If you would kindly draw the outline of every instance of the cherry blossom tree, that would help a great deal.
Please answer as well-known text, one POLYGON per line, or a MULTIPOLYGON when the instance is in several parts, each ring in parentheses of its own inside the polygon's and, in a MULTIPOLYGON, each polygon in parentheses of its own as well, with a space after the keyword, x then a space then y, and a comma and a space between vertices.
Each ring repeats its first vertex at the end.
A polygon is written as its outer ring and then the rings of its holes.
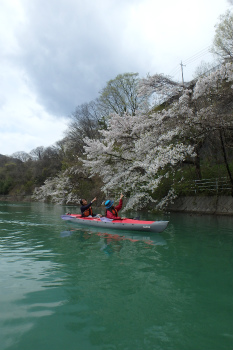
POLYGON ((172 98, 175 96, 177 97, 182 92, 184 88, 182 84, 173 80, 170 76, 167 76, 163 74, 156 74, 152 76, 148 74, 146 78, 141 79, 138 84, 138 92, 139 96, 146 96, 148 100, 152 96, 152 102, 151 100, 152 105, 160 105, 165 102, 170 103, 172 98))
POLYGON ((85 174, 75 173, 85 170, 79 165, 67 169, 55 178, 47 181, 43 187, 35 192, 36 198, 43 198, 47 196, 56 202, 66 203, 76 194, 76 199, 81 178, 90 176, 103 182, 102 189, 106 194, 124 192, 128 199, 125 209, 140 209, 152 202, 158 208, 162 208, 177 195, 176 190, 177 181, 182 182, 182 173, 186 164, 193 164, 197 170, 197 177, 201 178, 201 165, 200 161, 204 146, 211 140, 219 145, 233 187, 233 183, 228 158, 228 140, 233 138, 233 64, 227 63, 220 66, 220 68, 183 86, 162 75, 149 76, 140 82, 140 94, 146 94, 148 99, 154 93, 158 98, 148 114, 136 109, 135 113, 112 114, 106 129, 98 130, 98 138, 88 137, 83 139, 85 152, 82 157, 82 162, 86 170, 85 174), (76 178, 76 188, 72 179, 76 178))
POLYGON ((217 71, 206 77, 198 79, 197 83, 189 88, 182 87, 163 77, 155 76, 144 80, 141 85, 141 93, 156 93, 169 98, 170 105, 160 111, 143 115, 136 113, 135 117, 125 113, 124 118, 117 114, 112 115, 108 129, 101 131, 102 138, 98 140, 85 139, 86 144, 85 151, 87 159, 83 161, 85 166, 90 169, 91 175, 99 174, 104 182, 103 190, 107 192, 112 190, 125 191, 130 197, 125 209, 145 207, 150 201, 155 202, 158 208, 162 207, 175 196, 174 183, 174 176, 185 162, 195 162, 199 157, 198 153, 201 146, 209 135, 219 129, 233 127, 232 112, 226 112, 226 108, 221 112, 224 103, 232 101, 232 91, 231 87, 233 79, 231 64, 225 64, 217 71), (156 200, 156 191, 166 178, 171 179, 171 185, 164 197, 156 200))
POLYGON ((39 201, 55 203, 60 204, 66 204, 70 202, 70 201, 77 200, 72 193, 72 185, 69 178, 65 172, 63 173, 61 172, 58 176, 45 180, 45 182, 42 186, 35 188, 32 198, 35 200, 39 201))
POLYGON ((86 139, 87 146, 85 147, 87 159, 84 162, 85 166, 89 168, 92 176, 99 174, 104 182, 103 191, 107 192, 113 190, 124 191, 130 197, 125 209, 145 207, 151 201, 156 203, 159 208, 174 196, 174 191, 172 187, 160 202, 154 198, 153 194, 165 178, 171 177, 175 170, 186 158, 195 156, 193 147, 188 144, 184 144, 180 138, 182 131, 174 122, 176 117, 172 112, 163 111, 149 116, 145 115, 133 116, 125 115, 124 118, 116 114, 112 116, 110 125, 107 131, 102 131, 103 140, 92 140, 86 139))
POLYGON ((197 66, 193 75, 193 78, 196 79, 201 76, 206 75, 212 70, 214 70, 214 68, 218 66, 218 62, 216 61, 209 63, 211 62, 206 62, 202 60, 200 64, 197 66))
POLYGON ((232 140, 233 132, 233 67, 233 63, 228 63, 221 65, 219 69, 206 76, 200 78, 194 88, 193 98, 197 111, 198 109, 197 115, 200 126, 203 131, 202 132, 211 136, 215 139, 215 143, 219 138, 219 143, 228 175, 230 179, 232 187, 232 196, 233 194, 233 176, 231 173, 227 155, 226 134, 230 134, 232 140))
POLYGON ((78 163, 76 165, 68 167, 67 169, 59 172, 57 176, 46 179, 43 185, 39 187, 35 188, 32 198, 38 201, 55 203, 60 204, 70 204, 79 205, 80 200, 81 198, 97 196, 100 203, 101 199, 102 201, 100 190, 97 189, 96 182, 102 184, 101 180, 98 178, 94 180, 88 178, 89 172, 78 163))

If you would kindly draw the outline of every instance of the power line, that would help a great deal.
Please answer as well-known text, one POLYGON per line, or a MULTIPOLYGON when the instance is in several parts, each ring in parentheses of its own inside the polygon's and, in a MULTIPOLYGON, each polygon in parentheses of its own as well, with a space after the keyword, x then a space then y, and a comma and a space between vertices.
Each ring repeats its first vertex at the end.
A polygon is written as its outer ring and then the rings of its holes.
POLYGON ((207 51, 205 52, 201 54, 200 54, 191 60, 187 61, 185 61, 186 64, 190 64, 204 56, 210 53, 211 52, 207 51))
POLYGON ((209 46, 202 49, 186 59, 187 60, 184 60, 185 65, 182 62, 172 69, 169 73, 169 75, 173 75, 171 76, 177 75, 178 71, 179 73, 180 67, 178 66, 181 66, 182 76, 182 83, 183 81, 183 66, 190 65, 190 64, 199 59, 205 55, 209 53, 210 53, 210 46, 211 48, 210 44, 209 46))
POLYGON ((210 46, 207 47, 199 51, 185 60, 184 61, 186 64, 199 58, 199 56, 205 55, 206 54, 210 52, 210 46))
POLYGON ((171 69, 173 70, 169 72, 169 76, 171 73, 171 75, 176 74, 176 72, 180 69, 178 64, 174 69, 171 69))
MULTIPOLYGON (((197 59, 203 55, 204 55, 210 52, 209 50, 210 46, 207 47, 197 52, 193 55, 189 57, 185 60, 184 61, 185 65, 186 64, 197 59)), ((173 68, 169 74, 170 74, 174 71, 178 69, 179 65, 179 63, 177 66, 173 68)))

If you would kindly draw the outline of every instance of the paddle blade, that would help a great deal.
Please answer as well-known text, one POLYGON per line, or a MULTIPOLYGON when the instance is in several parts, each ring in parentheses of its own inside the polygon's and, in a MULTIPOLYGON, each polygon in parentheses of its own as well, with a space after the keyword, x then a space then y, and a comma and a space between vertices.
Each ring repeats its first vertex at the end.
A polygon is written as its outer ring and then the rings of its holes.
POLYGON ((63 215, 60 217, 64 220, 70 220, 71 218, 71 216, 69 215, 63 215))

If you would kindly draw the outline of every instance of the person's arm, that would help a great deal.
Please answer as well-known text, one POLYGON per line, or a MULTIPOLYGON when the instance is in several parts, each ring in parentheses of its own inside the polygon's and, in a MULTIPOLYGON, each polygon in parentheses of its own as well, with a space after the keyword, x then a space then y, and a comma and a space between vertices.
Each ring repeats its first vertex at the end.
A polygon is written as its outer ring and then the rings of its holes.
POLYGON ((97 198, 95 197, 90 203, 84 206, 81 206, 81 211, 82 213, 86 210, 92 205, 94 201, 96 201, 97 198))
POLYGON ((92 204, 92 202, 90 202, 90 203, 86 205, 81 207, 81 211, 82 213, 89 208, 92 204))
POLYGON ((122 197, 121 199, 120 197, 119 204, 114 208, 118 211, 120 211, 122 207, 123 203, 122 197))
MULTIPOLYGON (((91 202, 91 204, 95 201, 97 200, 96 196, 91 202)), ((92 213, 92 217, 95 217, 97 214, 92 213)))

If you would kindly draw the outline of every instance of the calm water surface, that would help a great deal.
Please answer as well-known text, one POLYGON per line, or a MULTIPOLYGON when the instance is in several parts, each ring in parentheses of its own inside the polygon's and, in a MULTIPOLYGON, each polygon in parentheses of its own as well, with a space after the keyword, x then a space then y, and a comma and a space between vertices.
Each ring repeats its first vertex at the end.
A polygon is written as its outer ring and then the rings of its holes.
MULTIPOLYGON (((6 350, 119 350, 233 350, 233 217, 195 216, 177 214, 167 215, 156 219, 169 219, 169 226, 163 233, 148 237, 125 232, 124 238, 111 231, 92 231, 82 228, 70 231, 59 216, 72 208, 35 203, 6 203, 0 202, 0 350, 6 350)), ((142 218, 153 219, 145 214, 142 218)))

